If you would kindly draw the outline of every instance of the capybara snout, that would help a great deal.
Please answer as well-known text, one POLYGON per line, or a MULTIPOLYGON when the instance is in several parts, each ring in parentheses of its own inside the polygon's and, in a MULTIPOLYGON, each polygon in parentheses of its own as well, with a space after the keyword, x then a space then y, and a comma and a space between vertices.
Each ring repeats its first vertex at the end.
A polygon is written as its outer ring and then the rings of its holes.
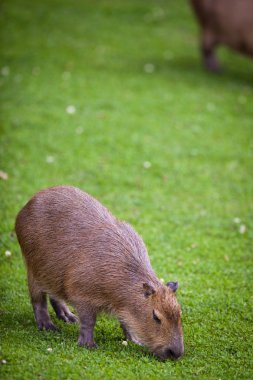
POLYGON ((28 285, 36 322, 39 329, 54 330, 55 328, 48 313, 47 302, 48 297, 57 317, 68 323, 76 322, 78 318, 68 309, 67 302, 75 308, 81 326, 78 344, 89 348, 96 347, 93 334, 97 315, 101 312, 107 312, 115 315, 120 322, 126 338, 147 347, 160 359, 179 358, 184 352, 181 318, 181 309, 176 298, 177 282, 169 282, 166 286, 159 280, 152 269, 146 248, 143 241, 130 225, 117 219, 94 198, 78 189, 70 186, 58 186, 41 191, 30 200, 19 213, 16 220, 16 232, 27 267, 28 285))
POLYGON ((146 335, 143 339, 152 352, 161 359, 177 359, 181 357, 184 351, 183 336, 181 317, 181 308, 177 301, 175 294, 178 284, 171 282, 165 286, 161 286, 156 290, 152 289, 150 297, 151 299, 152 318, 150 318, 144 328, 149 329, 150 333, 149 335, 146 331, 146 335))

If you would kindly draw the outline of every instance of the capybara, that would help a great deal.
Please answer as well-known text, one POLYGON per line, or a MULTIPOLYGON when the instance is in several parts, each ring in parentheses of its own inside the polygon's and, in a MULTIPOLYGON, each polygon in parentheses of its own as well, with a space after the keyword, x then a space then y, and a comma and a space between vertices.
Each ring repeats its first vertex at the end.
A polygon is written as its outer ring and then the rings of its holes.
POLYGON ((201 47, 204 64, 207 69, 213 71, 219 71, 219 63, 215 55, 215 49, 218 45, 222 44, 247 55, 253 57, 253 0, 190 0, 200 25, 202 33, 202 38, 201 47))
POLYGON ((78 319, 70 311, 65 302, 71 304, 78 314, 80 325, 79 345, 91 348, 96 346, 93 336, 93 332, 97 314, 101 312, 114 313, 120 322, 127 339, 146 346, 157 356, 162 359, 181 357, 184 351, 183 334, 181 320, 181 309, 176 299, 175 292, 178 286, 178 282, 169 282, 166 286, 158 279, 153 270, 143 241, 129 224, 117 219, 102 205, 94 198, 77 188, 69 186, 58 186, 43 190, 34 196, 19 213, 16 219, 16 232, 27 266, 29 291, 36 321, 39 329, 55 330, 47 309, 47 294, 58 318, 68 322, 74 322, 78 319))

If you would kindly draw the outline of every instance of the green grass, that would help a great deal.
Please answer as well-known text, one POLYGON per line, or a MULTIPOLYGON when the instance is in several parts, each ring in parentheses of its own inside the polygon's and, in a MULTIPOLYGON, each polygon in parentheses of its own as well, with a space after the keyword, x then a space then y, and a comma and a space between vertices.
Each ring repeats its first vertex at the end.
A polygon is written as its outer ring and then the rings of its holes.
POLYGON ((1 348, 0 357, 8 363, 0 365, 0 379, 253 379, 252 350, 253 316, 252 297, 253 275, 252 271, 253 209, 253 65, 251 60, 221 48, 219 54, 224 69, 221 75, 212 75, 205 72, 200 63, 197 26, 187 3, 183 1, 129 0, 74 1, 2 0, 0 17, 2 33, 1 73, 0 80, 1 115, 0 169, 8 173, 8 181, 0 180, 1 202, 0 238, 1 288, 1 348), (179 362, 160 362, 144 349, 131 343, 126 347, 122 345, 123 336, 117 321, 104 315, 98 320, 95 333, 99 349, 91 352, 77 347, 78 327, 56 322, 60 328, 60 333, 37 332, 27 292, 26 275, 19 247, 13 232, 15 216, 24 204, 37 190, 57 184, 72 184, 94 195, 117 216, 130 222, 145 239, 156 274, 166 280, 179 280, 178 298, 182 306, 185 341, 185 355, 179 362), (76 106, 76 114, 67 114, 65 108, 70 105, 76 106), (240 224, 246 226, 246 233, 239 233, 240 224), (150 168, 143 167, 146 160, 152 164, 150 168), (7 249, 12 252, 11 258, 4 255, 7 249), (241 218, 237 225, 233 218, 241 218), (152 73, 144 71, 151 67, 152 73))

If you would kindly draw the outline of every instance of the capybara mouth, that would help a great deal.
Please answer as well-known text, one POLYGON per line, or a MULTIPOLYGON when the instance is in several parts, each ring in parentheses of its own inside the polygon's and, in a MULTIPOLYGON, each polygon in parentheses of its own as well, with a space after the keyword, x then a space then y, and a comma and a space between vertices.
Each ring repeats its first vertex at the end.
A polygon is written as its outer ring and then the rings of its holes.
POLYGON ((182 356, 184 354, 171 350, 172 349, 168 349, 158 352, 153 352, 153 353, 156 357, 162 361, 169 360, 175 360, 173 361, 179 360, 182 356))

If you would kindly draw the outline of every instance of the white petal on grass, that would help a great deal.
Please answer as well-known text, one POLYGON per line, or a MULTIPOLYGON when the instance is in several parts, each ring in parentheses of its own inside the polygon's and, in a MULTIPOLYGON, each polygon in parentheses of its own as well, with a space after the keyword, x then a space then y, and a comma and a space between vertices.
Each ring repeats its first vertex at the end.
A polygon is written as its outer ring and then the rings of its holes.
POLYGON ((76 134, 79 135, 81 135, 83 132, 84 131, 82 127, 78 127, 76 130, 76 134))
POLYGON ((155 69, 155 65, 151 63, 146 63, 144 66, 144 71, 147 73, 153 73, 155 69))
POLYGON ((215 104, 208 102, 206 106, 207 111, 212 112, 216 110, 216 108, 215 104))
POLYGON ((71 105, 70 105, 66 107, 66 112, 69 114, 73 114, 77 111, 76 110, 75 106, 71 105))
POLYGON ((149 161, 145 161, 143 164, 143 166, 145 169, 149 169, 152 165, 149 161))
POLYGON ((128 344, 128 342, 124 340, 123 342, 122 340, 122 345, 127 346, 128 344))
POLYGON ((245 225, 240 225, 239 230, 240 234, 244 234, 245 233, 247 228, 246 227, 245 225))
POLYGON ((8 76, 10 74, 10 70, 8 66, 4 66, 6 67, 2 67, 1 70, 1 74, 4 76, 8 76))
POLYGON ((54 162, 55 160, 53 156, 47 156, 46 158, 46 162, 50 164, 54 162))
POLYGON ((54 350, 50 347, 48 348, 47 349, 48 352, 52 352, 54 350))
POLYGON ((5 252, 5 256, 8 257, 12 256, 11 255, 11 251, 7 250, 5 252))
POLYGON ((0 179, 5 180, 9 179, 8 178, 8 174, 6 172, 0 171, 0 179))
POLYGON ((234 223, 239 224, 241 222, 240 218, 236 217, 233 219, 233 221, 234 223))
POLYGON ((2 359, 1 362, 3 364, 7 364, 7 361, 4 359, 2 359))
POLYGON ((63 71, 62 78, 65 82, 66 81, 70 79, 71 75, 71 73, 67 71, 65 71, 64 73, 63 71))

